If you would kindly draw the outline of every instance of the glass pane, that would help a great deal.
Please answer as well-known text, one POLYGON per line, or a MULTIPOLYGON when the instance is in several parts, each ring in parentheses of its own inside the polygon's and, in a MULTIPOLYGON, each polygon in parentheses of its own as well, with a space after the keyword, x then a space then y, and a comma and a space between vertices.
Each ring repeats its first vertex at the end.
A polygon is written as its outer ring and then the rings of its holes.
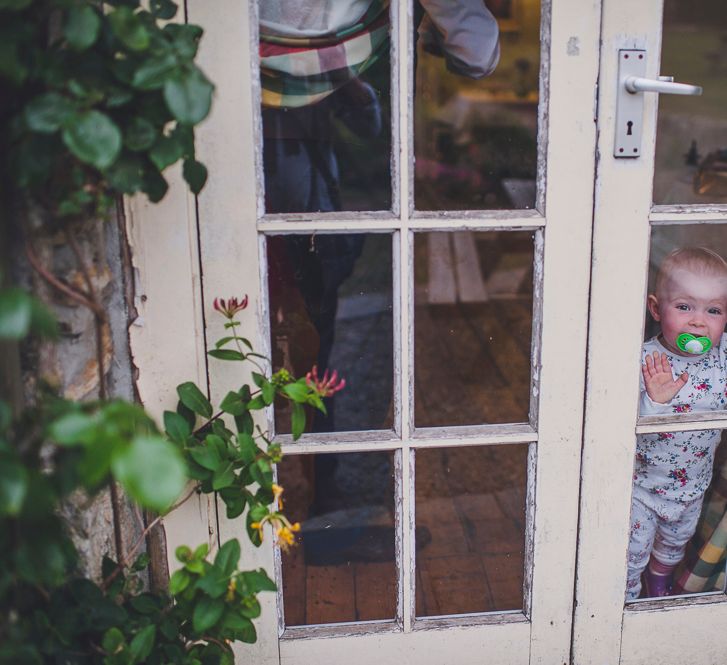
POLYGON ((530 365, 533 295, 533 235, 529 232, 462 232, 415 234, 415 423, 417 427, 527 422, 530 399, 530 365))
POLYGON ((647 434, 638 435, 631 512, 626 599, 656 598, 725 590, 725 563, 727 559, 727 447, 724 443, 725 435, 717 429, 647 434))
POLYGON ((420 617, 521 609, 523 605, 526 483, 527 479, 527 445, 500 445, 484 447, 422 449, 416 450, 416 615, 420 617))
POLYGON ((466 10, 461 3, 416 3, 415 14, 416 64, 415 113, 415 207, 420 210, 523 209, 534 207, 536 199, 537 149, 540 54, 540 0, 487 0, 487 3, 468 2, 466 10))
POLYGON ((265 202, 266 213, 325 212, 344 210, 387 210, 391 208, 390 159, 390 83, 388 2, 381 0, 357 0, 347 3, 321 3, 316 0, 266 0, 259 3, 265 202))
MULTIPOLYGON (((295 377, 303 376, 316 364, 319 375, 336 370, 346 381, 346 388, 326 400, 327 417, 317 411, 309 413, 307 432, 351 431, 392 428, 393 418, 393 346, 391 236, 387 234, 339 234, 268 236, 267 241, 270 306, 271 344, 274 368, 286 367, 295 377)), ((289 402, 280 399, 274 406, 277 433, 290 433, 289 402)))
MULTIPOLYGON (((717 252, 692 243, 710 241, 715 250, 726 248, 727 238, 720 227, 678 225, 653 228, 648 296, 639 409, 641 416, 663 416, 724 410, 727 384, 727 263, 717 252)), ((725 514, 724 482, 709 489, 715 467, 717 478, 721 477, 724 454, 715 466, 715 453, 722 437, 718 429, 640 434, 636 440, 628 561, 627 600, 668 596, 681 593, 707 590, 706 585, 713 585, 724 569, 724 547, 727 542, 727 518, 721 530, 715 529, 725 514), (714 537, 717 532, 704 561, 699 561, 704 544, 714 537), (706 493, 709 498, 706 515, 699 521, 706 493), (688 560, 684 558, 688 547, 692 550, 688 560)))
POLYGON ((282 555, 285 626, 391 619, 395 616, 397 580, 395 558, 393 472, 393 453, 382 453, 287 455, 278 467, 279 481, 285 490, 287 516, 302 524, 300 543, 282 555))
POLYGON ((661 74, 674 76, 676 81, 701 85, 705 89, 701 97, 685 97, 674 95, 660 95, 659 106, 654 187, 654 202, 658 204, 727 202, 727 71, 727 5, 720 0, 697 0, 687 3, 676 0, 666 0, 664 7, 664 24, 661 67, 661 74))

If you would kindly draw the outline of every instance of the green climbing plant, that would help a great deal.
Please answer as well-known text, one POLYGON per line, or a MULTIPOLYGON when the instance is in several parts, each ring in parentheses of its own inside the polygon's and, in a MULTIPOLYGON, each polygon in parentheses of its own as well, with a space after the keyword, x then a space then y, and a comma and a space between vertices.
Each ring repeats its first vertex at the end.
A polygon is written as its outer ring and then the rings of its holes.
MULTIPOLYGON (((13 236, 22 242, 31 268, 61 296, 93 311, 96 328, 100 399, 81 402, 66 399, 42 384, 21 411, 0 400, 0 665, 49 663, 131 665, 135 663, 201 665, 234 663, 231 642, 255 642, 254 620, 260 613, 258 594, 276 588, 264 570, 240 570, 242 547, 238 540, 227 541, 211 557, 206 544, 176 549, 179 566, 162 592, 145 590, 143 580, 150 558, 142 551, 145 537, 165 514, 196 493, 218 494, 230 518, 245 516, 249 541, 258 547, 267 529, 283 548, 293 543, 297 529, 280 510, 282 488, 273 483, 273 465, 281 459, 280 447, 255 422, 254 414, 280 399, 292 402, 292 436, 298 439, 306 423, 305 406, 325 411, 323 399, 343 387, 343 382, 312 373, 297 379, 284 370, 275 372, 239 333, 237 315, 247 307, 247 299, 215 300, 215 309, 224 317, 227 334, 208 353, 213 359, 252 366, 251 379, 213 406, 202 389, 190 382, 178 385, 176 410, 164 413, 163 430, 139 405, 105 397, 102 339, 108 316, 94 289, 75 235, 90 220, 106 218, 119 195, 143 193, 155 203, 167 192, 166 169, 181 160, 184 179, 195 194, 204 187, 208 171, 195 157, 194 129, 209 113, 214 87, 195 62, 202 28, 175 20, 179 7, 170 0, 151 0, 143 6, 136 0, 0 0, 0 126, 2 182, 0 194, 14 212, 13 236), (101 580, 87 579, 78 573, 78 555, 59 511, 63 501, 79 491, 92 498, 101 488, 118 483, 138 507, 156 513, 122 560, 104 559, 101 580), (74 284, 54 274, 35 250, 35 241, 45 233, 67 240, 84 282, 74 284)), ((53 316, 37 298, 21 288, 0 288, 0 341, 32 346, 39 337, 50 344, 58 331, 53 316)))

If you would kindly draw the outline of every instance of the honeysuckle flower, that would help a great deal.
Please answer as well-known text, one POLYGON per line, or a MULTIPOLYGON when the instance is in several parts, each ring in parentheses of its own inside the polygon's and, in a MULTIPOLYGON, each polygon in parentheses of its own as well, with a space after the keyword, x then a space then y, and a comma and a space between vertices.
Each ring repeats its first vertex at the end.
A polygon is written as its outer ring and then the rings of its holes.
POLYGON ((283 511, 283 501, 281 496, 284 490, 282 487, 274 483, 272 485, 272 489, 275 501, 276 499, 278 503, 278 509, 283 511))
POLYGON ((246 294, 241 300, 236 297, 231 297, 226 300, 222 298, 214 298, 213 305, 214 309, 230 320, 234 317, 236 313, 245 309, 248 305, 248 295, 246 294))
POLYGON ((345 387, 346 383, 343 377, 339 380, 337 371, 335 369, 329 377, 329 370, 325 371, 323 377, 319 378, 316 364, 306 375, 306 384, 315 390, 320 397, 329 397, 341 390, 345 387))
POLYGON ((234 596, 237 584, 236 583, 236 579, 232 578, 228 585, 226 596, 226 601, 231 602, 234 598, 234 596))

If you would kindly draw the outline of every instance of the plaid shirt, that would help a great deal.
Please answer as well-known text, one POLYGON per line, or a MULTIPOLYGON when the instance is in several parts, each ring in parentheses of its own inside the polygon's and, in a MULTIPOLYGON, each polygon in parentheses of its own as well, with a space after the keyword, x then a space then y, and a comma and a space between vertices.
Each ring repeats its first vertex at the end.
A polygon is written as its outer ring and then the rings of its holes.
POLYGON ((313 38, 296 38, 265 34, 261 30, 260 41, 260 58, 263 107, 286 108, 299 107, 316 103, 361 74, 387 52, 389 40, 389 29, 388 0, 372 0, 368 9, 353 25, 334 34, 313 38))

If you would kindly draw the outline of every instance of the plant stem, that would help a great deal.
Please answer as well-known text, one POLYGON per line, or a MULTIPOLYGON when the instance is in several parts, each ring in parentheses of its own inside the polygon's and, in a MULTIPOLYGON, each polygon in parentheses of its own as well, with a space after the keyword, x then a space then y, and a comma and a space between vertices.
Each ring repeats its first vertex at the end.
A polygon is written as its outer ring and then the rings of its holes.
MULTIPOLYGON (((117 566, 108 577, 104 579, 101 585, 102 590, 106 590, 113 581, 128 564, 128 562, 137 552, 145 540, 147 535, 161 522, 163 516, 159 515, 145 528, 130 549, 128 553, 125 557, 120 557, 117 566)), ((171 507, 168 512, 171 512, 189 500, 197 491, 196 485, 185 497, 171 507)))

